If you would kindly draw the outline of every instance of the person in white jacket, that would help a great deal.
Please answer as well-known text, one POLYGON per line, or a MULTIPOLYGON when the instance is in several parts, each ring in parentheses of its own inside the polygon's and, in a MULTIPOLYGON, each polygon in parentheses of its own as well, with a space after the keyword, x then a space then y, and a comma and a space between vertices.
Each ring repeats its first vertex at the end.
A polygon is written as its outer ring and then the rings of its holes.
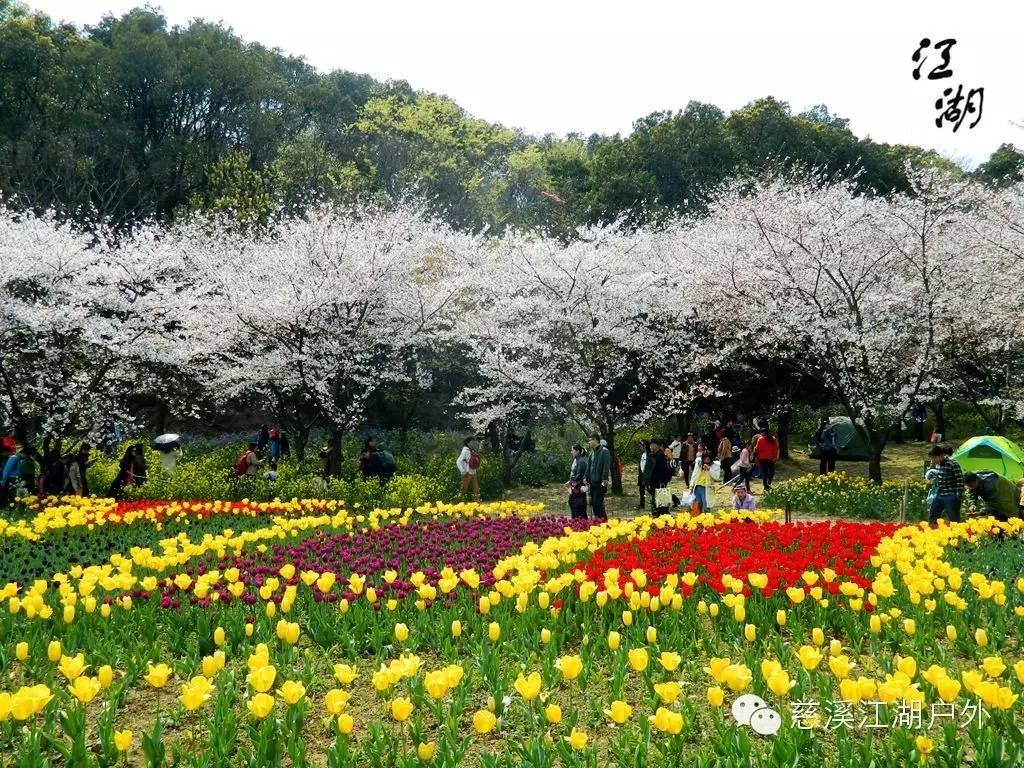
POLYGON ((461 476, 460 499, 465 497, 468 490, 472 489, 476 501, 480 501, 480 490, 476 473, 480 463, 480 456, 476 449, 476 440, 472 436, 466 438, 462 449, 456 461, 456 466, 461 476))

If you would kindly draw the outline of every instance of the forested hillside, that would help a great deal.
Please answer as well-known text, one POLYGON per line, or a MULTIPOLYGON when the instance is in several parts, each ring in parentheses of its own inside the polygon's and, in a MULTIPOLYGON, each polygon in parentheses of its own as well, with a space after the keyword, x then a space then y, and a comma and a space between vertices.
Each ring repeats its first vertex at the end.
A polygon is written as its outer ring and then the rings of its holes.
MULTIPOLYGON (((729 114, 710 104, 692 102, 678 111, 659 112, 637 119, 630 135, 534 136, 472 116, 445 96, 419 91, 407 82, 380 82, 369 75, 342 71, 320 72, 303 60, 242 39, 221 25, 196 20, 186 27, 173 27, 157 12, 142 9, 80 29, 57 23, 9 0, 0 0, 0 186, 8 204, 55 209, 79 219, 106 218, 121 227, 146 218, 168 219, 195 208, 225 210, 250 221, 276 209, 299 210, 315 199, 421 196, 460 228, 540 226, 559 232, 624 216, 634 221, 681 211, 700 210, 710 189, 725 178, 782 167, 857 176, 863 188, 882 192, 906 188, 905 161, 948 164, 946 160, 916 147, 884 145, 853 135, 846 122, 822 105, 795 115, 788 105, 767 96, 729 114)), ((1020 166, 1021 156, 1005 146, 976 172, 996 179, 1020 166)))

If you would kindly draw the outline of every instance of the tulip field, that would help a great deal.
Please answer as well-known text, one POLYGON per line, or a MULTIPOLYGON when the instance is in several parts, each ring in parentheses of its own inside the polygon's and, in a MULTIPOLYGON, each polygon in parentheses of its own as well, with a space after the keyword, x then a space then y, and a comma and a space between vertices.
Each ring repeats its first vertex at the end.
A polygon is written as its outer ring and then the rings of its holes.
POLYGON ((0 600, 0 766, 292 767, 548 766, 1013 766, 1024 761, 1019 695, 1024 689, 1024 582, 1018 567, 1001 568, 1000 548, 1019 548, 1023 523, 979 518, 951 525, 826 521, 785 523, 772 511, 574 521, 519 502, 431 504, 406 509, 363 509, 328 500, 135 502, 77 498, 26 502, 0 524, 0 600))

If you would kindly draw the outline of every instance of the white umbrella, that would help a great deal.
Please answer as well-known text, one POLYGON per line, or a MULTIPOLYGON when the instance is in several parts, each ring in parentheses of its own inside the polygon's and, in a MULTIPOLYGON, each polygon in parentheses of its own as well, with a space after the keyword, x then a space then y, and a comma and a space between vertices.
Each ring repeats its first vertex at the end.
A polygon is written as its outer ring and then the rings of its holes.
POLYGON ((169 452, 177 448, 180 439, 180 435, 175 433, 167 433, 157 437, 153 441, 154 448, 159 451, 165 452, 169 452))

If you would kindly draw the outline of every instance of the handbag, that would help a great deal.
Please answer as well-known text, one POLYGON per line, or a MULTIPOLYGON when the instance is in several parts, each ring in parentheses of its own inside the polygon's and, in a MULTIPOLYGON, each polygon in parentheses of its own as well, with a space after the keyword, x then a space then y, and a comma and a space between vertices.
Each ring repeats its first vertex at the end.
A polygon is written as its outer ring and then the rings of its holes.
POLYGON ((671 506, 672 502, 671 491, 666 487, 660 487, 655 489, 655 508, 667 508, 671 506))
POLYGON ((681 506, 687 508, 691 507, 695 499, 694 494, 690 491, 685 491, 682 496, 681 502, 681 506))

